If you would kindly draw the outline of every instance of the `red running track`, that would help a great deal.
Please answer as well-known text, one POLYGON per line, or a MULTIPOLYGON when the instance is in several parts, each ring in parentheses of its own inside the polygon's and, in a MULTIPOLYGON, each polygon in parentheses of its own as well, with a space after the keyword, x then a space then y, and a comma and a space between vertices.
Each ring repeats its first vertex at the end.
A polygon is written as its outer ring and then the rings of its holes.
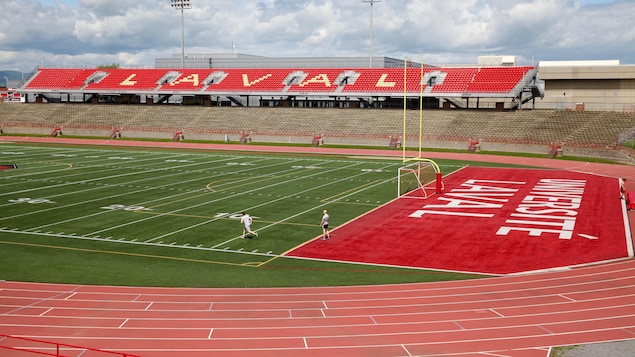
MULTIPOLYGON (((494 356, 545 357, 551 346, 635 339, 635 260, 629 259, 611 263, 553 272, 453 282, 347 287, 251 289, 195 289, 61 285, 0 281, 0 333, 130 353, 146 357, 201 356, 329 356, 494 356)), ((426 153, 431 156, 489 161, 512 160, 516 163, 537 166, 556 165, 560 168, 625 177, 631 185, 635 180, 635 167, 523 158, 507 158, 494 156, 426 153)), ((347 150, 350 155, 367 155, 375 152, 347 150)), ((311 152, 327 153, 331 150, 311 148, 311 152)), ((378 150, 377 154, 386 155, 386 151, 378 150)))
POLYGON ((485 353, 501 356, 547 356, 548 346, 635 339, 635 262, 631 260, 561 272, 454 282, 355 287, 248 289, 190 289, 86 286, 0 282, 1 329, 3 333, 129 353, 147 357, 188 356, 420 356, 481 356, 485 353))

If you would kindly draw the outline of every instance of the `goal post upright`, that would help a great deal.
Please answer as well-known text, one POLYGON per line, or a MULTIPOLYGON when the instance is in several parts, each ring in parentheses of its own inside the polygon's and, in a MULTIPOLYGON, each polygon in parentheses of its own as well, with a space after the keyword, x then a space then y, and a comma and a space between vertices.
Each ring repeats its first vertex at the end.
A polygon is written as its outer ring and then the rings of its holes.
POLYGON ((424 65, 423 60, 420 67, 419 95, 419 149, 418 156, 422 158, 422 147, 423 129, 422 131, 423 125, 423 87, 424 69, 424 65))
MULTIPOLYGON (((408 147, 407 142, 407 97, 408 95, 407 78, 408 68, 411 61, 407 56, 404 57, 403 82, 403 126, 402 149, 402 160, 404 163, 411 160, 407 158, 407 151, 408 147)), ((420 65, 419 92, 419 130, 418 137, 417 158, 422 158, 423 134, 423 94, 424 84, 423 80, 424 76, 424 64, 423 61, 420 65)))
POLYGON ((409 61, 408 57, 404 57, 403 81, 403 126, 402 149, 402 160, 405 164, 406 160, 407 140, 406 141, 407 135, 406 131, 407 123, 407 62, 409 61))
POLYGON ((409 161, 425 162, 430 164, 434 169, 436 173, 435 186, 436 193, 441 193, 443 188, 442 175, 439 166, 432 160, 423 157, 423 101, 424 79, 424 65, 423 60, 420 66, 419 91, 419 127, 417 151, 416 157, 408 158, 407 153, 408 148, 407 131, 407 113, 408 109, 407 100, 408 94, 407 79, 408 69, 411 62, 409 58, 405 55, 404 59, 403 80, 403 127, 402 150, 402 160, 404 164, 409 161))

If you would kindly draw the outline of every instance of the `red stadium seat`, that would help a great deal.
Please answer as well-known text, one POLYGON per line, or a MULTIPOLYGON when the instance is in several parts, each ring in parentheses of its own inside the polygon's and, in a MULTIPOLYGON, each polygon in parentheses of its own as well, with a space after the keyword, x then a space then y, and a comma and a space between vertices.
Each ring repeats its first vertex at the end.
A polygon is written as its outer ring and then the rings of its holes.
POLYGON ((193 69, 178 69, 180 70, 166 71, 166 75, 173 71, 174 77, 172 80, 165 83, 160 86, 159 91, 195 91, 200 90, 205 86, 205 82, 214 71, 213 69, 205 69, 201 70, 193 69))
POLYGON ((468 92, 499 93, 505 93, 513 90, 516 85, 522 80, 524 76, 531 67, 483 67, 475 74, 473 82, 468 84, 468 92))
POLYGON ((142 92, 155 91, 164 93, 179 92, 210 94, 240 93, 259 92, 275 95, 311 93, 328 95, 340 92, 347 94, 355 93, 393 96, 404 95, 404 74, 406 90, 410 94, 422 91, 441 96, 447 96, 468 94, 473 95, 497 93, 506 94, 515 89, 525 76, 533 67, 429 67, 422 70, 418 67, 402 68, 311 68, 297 69, 293 68, 251 69, 62 69, 56 68, 40 69, 24 88, 28 90, 50 90, 54 91, 77 90, 131 92, 142 92), (436 76, 434 83, 424 83, 436 76), (348 77, 348 81, 342 82, 344 77, 348 77))
POLYGON ((212 84, 205 90, 208 92, 218 92, 222 93, 231 92, 281 92, 284 87, 283 81, 291 70, 287 69, 219 69, 215 71, 226 73, 226 77, 221 82, 212 84))
POLYGON ((49 68, 45 69, 38 69, 37 73, 25 86, 26 89, 50 89, 54 90, 73 89, 80 89, 85 83, 81 80, 86 78, 85 70, 81 69, 69 69, 49 68))
POLYGON ((141 90, 152 90, 160 86, 159 80, 169 71, 164 69, 99 69, 94 72, 102 72, 106 75, 100 80, 86 85, 86 89, 95 90, 118 90, 122 91, 141 90))

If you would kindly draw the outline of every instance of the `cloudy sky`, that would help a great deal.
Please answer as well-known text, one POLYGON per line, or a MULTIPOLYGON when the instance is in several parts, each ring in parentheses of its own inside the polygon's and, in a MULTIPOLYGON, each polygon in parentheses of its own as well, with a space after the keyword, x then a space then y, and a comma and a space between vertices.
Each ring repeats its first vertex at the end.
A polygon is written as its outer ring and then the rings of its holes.
MULTIPOLYGON (((373 55, 399 58, 408 57, 416 61, 434 64, 466 63, 475 64, 478 55, 515 55, 519 65, 536 63, 541 60, 591 60, 618 59, 623 64, 635 64, 635 0, 383 0, 373 5, 373 55)), ((1 0, 0 5, 0 70, 30 71, 38 66, 81 67, 116 63, 123 67, 152 67, 156 57, 170 57, 181 52, 181 13, 171 7, 171 0, 1 0)), ((184 12, 186 54, 239 53, 272 57, 352 56, 369 56, 370 0, 191 0, 193 8, 184 12)))

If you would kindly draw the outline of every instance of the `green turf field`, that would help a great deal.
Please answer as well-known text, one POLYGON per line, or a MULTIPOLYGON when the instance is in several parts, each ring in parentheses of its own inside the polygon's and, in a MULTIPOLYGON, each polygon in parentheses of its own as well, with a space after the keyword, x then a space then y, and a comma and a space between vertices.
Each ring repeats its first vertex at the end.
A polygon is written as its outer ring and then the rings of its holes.
MULTIPOLYGON (((327 208, 331 216, 331 227, 334 228, 396 198, 396 171, 403 163, 398 159, 349 158, 342 156, 281 155, 253 153, 33 145, 8 143, 0 145, 0 164, 17 163, 18 169, 0 171, 0 279, 11 280, 119 285, 227 287, 357 285, 471 278, 476 276, 388 267, 313 261, 280 256, 287 251, 319 236, 322 210, 327 208), (260 238, 241 239, 242 227, 239 221, 241 211, 246 211, 254 217, 253 229, 259 232, 260 238)), ((466 163, 439 162, 444 173, 451 172, 466 163)))

